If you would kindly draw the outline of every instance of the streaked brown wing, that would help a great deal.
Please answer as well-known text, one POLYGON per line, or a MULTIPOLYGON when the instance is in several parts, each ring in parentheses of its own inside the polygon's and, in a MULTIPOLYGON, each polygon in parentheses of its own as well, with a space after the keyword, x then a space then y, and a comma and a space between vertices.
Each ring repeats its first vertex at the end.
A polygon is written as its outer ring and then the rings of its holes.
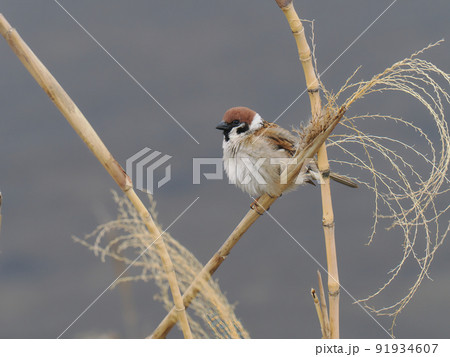
POLYGON ((263 136, 265 140, 277 150, 283 149, 291 156, 295 155, 296 149, 296 138, 286 130, 273 123, 264 122, 264 126, 254 134, 257 136, 263 136))

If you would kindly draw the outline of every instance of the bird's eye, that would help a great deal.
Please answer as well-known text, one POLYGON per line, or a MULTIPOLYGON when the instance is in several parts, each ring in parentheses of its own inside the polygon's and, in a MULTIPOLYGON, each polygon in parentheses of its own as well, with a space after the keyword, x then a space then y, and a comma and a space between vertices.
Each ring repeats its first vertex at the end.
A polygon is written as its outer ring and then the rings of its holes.
POLYGON ((240 123, 240 121, 238 120, 233 120, 232 124, 236 125, 240 123))

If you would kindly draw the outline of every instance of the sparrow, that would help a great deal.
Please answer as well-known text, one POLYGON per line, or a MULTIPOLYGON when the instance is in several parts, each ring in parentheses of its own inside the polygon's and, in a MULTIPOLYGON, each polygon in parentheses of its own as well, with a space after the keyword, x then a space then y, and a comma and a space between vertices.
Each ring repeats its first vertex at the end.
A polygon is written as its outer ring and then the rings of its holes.
MULTIPOLYGON (((294 163, 294 157, 299 145, 299 138, 287 130, 274 123, 267 122, 255 111, 246 107, 233 107, 225 112, 223 119, 215 129, 223 131, 223 155, 224 167, 230 182, 235 184, 242 190, 254 198, 256 204, 258 198, 265 193, 273 197, 278 197, 284 192, 289 192, 306 183, 323 182, 323 178, 314 160, 310 160, 305 163, 297 179, 287 185, 286 176, 287 166, 294 163)), ((358 187, 355 183, 346 177, 331 172, 329 177, 336 181, 351 187, 358 187)))

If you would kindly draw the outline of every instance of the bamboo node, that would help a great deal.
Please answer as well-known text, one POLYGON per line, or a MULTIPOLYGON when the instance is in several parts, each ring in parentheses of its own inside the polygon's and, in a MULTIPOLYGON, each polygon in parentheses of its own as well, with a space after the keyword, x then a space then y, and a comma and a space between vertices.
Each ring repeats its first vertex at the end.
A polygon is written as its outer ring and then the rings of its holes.
POLYGON ((301 26, 301 24, 300 20, 293 20, 290 24, 291 29, 292 29, 292 33, 295 35, 299 35, 304 32, 304 27, 302 26, 300 30, 293 30, 292 28, 301 26))
POLYGON ((131 180, 129 176, 126 173, 125 180, 125 185, 123 189, 124 193, 133 188, 133 185, 131 180))
POLYGON ((305 62, 307 62, 311 61, 311 57, 312 58, 310 54, 307 55, 307 57, 303 57, 303 54, 299 52, 299 58, 302 63, 305 62))
POLYGON ((340 293, 340 286, 336 291, 332 292, 329 291, 328 293, 330 297, 331 296, 334 297, 339 295, 340 293))
POLYGON ((322 175, 322 177, 326 178, 330 177, 330 173, 331 173, 330 169, 326 169, 326 170, 321 171, 322 175))
POLYGON ((181 312, 186 310, 186 309, 183 305, 183 308, 175 308, 176 313, 177 312, 181 312))
POLYGON ((335 225, 334 219, 333 221, 332 221, 329 223, 327 223, 323 222, 323 227, 329 228, 333 228, 335 225))
POLYGON ((311 93, 315 93, 319 92, 319 88, 310 88, 312 89, 307 89, 307 92, 313 94, 311 93))
POLYGON ((253 204, 250 208, 255 212, 261 216, 264 214, 264 208, 258 204, 253 204), (261 211, 257 209, 257 207, 261 207, 263 211, 261 213, 261 211))
POLYGON ((124 194, 125 193, 131 189, 133 188, 133 186, 128 184, 126 184, 123 190, 124 194))
POLYGON ((149 212, 147 211, 146 213, 145 211, 141 213, 141 217, 144 222, 144 223, 148 221, 151 221, 152 220, 149 212))
POLYGON ((276 0, 277 4, 282 8, 280 9, 284 12, 286 12, 290 11, 293 6, 293 2, 288 0, 289 1, 278 1, 276 0))

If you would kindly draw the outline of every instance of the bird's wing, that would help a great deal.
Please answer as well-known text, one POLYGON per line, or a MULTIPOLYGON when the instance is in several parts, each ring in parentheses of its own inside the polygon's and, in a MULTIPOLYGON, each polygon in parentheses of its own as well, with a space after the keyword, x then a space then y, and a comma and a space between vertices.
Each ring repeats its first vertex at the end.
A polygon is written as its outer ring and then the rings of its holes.
POLYGON ((261 137, 270 145, 276 150, 285 150, 289 156, 293 156, 295 154, 298 140, 288 131, 282 128, 277 125, 272 123, 264 122, 263 127, 256 132, 255 131, 255 136, 261 137))

